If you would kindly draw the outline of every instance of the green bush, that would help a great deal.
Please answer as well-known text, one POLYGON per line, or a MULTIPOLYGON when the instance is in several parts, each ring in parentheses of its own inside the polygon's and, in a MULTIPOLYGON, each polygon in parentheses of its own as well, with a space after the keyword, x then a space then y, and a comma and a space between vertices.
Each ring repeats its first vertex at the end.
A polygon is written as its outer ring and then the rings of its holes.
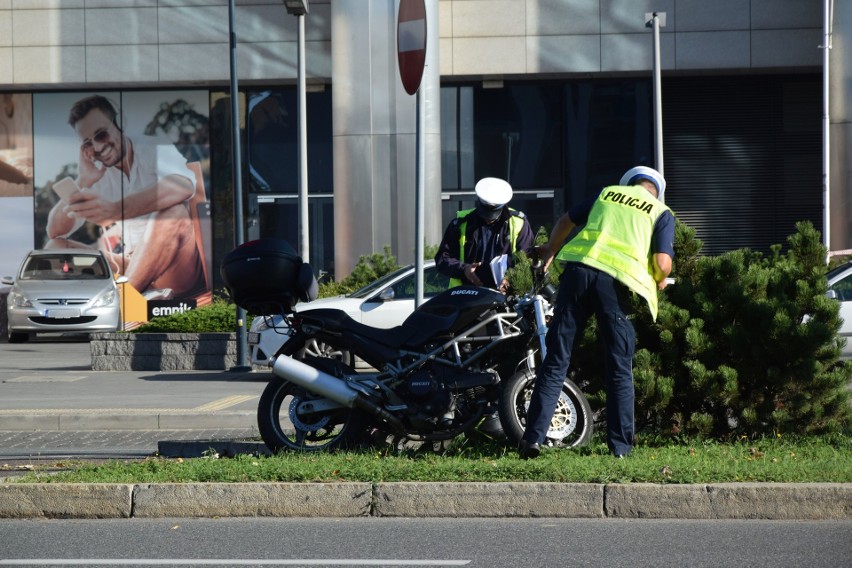
POLYGON ((350 293, 395 270, 400 268, 396 258, 392 255, 390 245, 385 245, 382 253, 374 253, 370 255, 361 255, 351 274, 339 282, 329 282, 320 284, 319 297, 327 297, 350 293))
MULTIPOLYGON (((318 294, 320 298, 332 297, 351 293, 365 286, 389 273, 401 268, 396 258, 392 255, 390 246, 385 245, 382 253, 374 253, 370 255, 362 255, 350 275, 339 282, 331 281, 320 283, 318 294)), ((432 245, 424 244, 424 258, 430 261, 437 253, 439 245, 432 245)))
MULTIPOLYGON (((692 229, 678 222, 675 243, 674 283, 661 293, 658 320, 653 322, 644 303, 636 299, 633 319, 637 337, 634 371, 637 426, 654 433, 716 437, 739 435, 792 433, 813 434, 841 431, 850 426, 849 383, 852 378, 852 363, 840 362, 839 303, 826 297, 826 251, 820 242, 820 236, 810 223, 798 223, 796 233, 790 236, 786 253, 776 245, 768 256, 744 248, 713 257, 698 257, 701 246, 692 229)), ((583 382, 595 407, 603 406, 602 351, 596 340, 595 325, 590 325, 573 354, 572 365, 575 380, 583 382)))
POLYGON ((212 303, 192 310, 156 318, 147 323, 132 330, 133 333, 182 333, 234 332, 236 328, 236 305, 230 302, 222 299, 214 299, 212 303))

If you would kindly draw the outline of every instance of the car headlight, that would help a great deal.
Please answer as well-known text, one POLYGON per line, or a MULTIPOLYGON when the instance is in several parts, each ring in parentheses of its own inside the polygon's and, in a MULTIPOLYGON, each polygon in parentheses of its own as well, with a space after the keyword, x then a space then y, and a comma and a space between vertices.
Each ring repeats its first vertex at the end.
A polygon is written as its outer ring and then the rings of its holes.
POLYGON ((9 293, 8 300, 9 304, 13 306, 21 308, 26 307, 33 307, 32 303, 27 296, 19 292, 13 291, 9 293))
POLYGON ((101 293, 95 300, 93 306, 96 307, 103 307, 112 305, 115 301, 116 297, 116 289, 108 289, 101 293))

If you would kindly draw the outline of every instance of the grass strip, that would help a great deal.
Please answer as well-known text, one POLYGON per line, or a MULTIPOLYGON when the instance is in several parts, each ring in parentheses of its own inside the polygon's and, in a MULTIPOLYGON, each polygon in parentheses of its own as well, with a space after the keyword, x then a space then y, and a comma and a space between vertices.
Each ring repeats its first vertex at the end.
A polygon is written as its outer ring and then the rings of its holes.
POLYGON ((686 441, 678 444, 638 445, 627 459, 613 459, 602 440, 583 448, 545 450, 538 459, 526 461, 518 459, 517 452, 500 444, 460 439, 443 452, 380 449, 314 454, 285 453, 270 457, 243 455, 223 459, 213 454, 203 458, 182 459, 153 457, 140 461, 112 461, 97 465, 80 464, 58 473, 33 472, 7 481, 30 483, 169 483, 216 482, 525 482, 631 483, 636 482, 682 484, 740 482, 852 482, 852 437, 845 435, 821 437, 743 439, 728 443, 713 441, 686 441))

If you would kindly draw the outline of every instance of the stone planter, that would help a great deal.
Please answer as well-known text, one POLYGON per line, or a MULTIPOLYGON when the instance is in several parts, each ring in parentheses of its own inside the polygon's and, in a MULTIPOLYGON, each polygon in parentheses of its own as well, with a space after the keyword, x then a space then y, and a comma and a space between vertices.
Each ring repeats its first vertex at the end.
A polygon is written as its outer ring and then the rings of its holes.
POLYGON ((139 334, 125 333, 98 333, 91 335, 90 343, 92 370, 99 371, 160 371, 183 370, 226 370, 236 366, 236 333, 143 333, 139 334))

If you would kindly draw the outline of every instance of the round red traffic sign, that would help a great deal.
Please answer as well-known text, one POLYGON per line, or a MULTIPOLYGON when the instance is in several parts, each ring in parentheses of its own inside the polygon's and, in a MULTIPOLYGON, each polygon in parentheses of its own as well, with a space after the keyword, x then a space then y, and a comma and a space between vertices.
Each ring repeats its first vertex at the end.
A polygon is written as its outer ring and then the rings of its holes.
POLYGON ((409 95, 415 94, 419 87, 424 69, 426 54, 426 12, 424 0, 400 0, 398 17, 397 40, 398 63, 403 86, 409 95))

